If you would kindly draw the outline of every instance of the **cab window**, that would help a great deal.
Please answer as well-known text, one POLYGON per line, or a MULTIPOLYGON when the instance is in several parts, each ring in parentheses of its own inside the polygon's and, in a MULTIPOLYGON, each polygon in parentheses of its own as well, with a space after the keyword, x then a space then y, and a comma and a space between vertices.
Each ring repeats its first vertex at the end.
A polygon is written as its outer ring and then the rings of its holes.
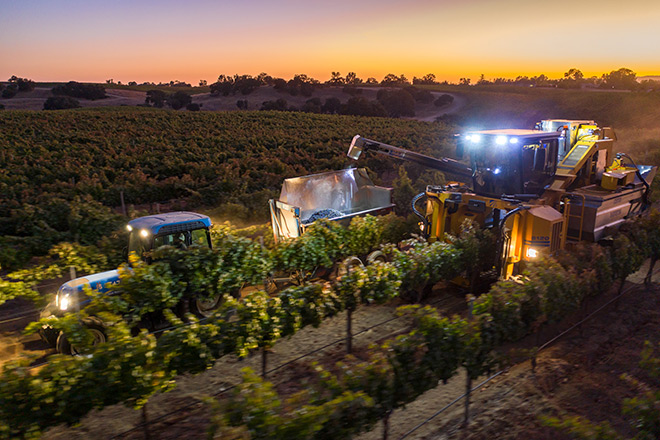
POLYGON ((210 247, 209 241, 208 234, 206 229, 198 229, 191 231, 191 244, 206 247, 210 247))

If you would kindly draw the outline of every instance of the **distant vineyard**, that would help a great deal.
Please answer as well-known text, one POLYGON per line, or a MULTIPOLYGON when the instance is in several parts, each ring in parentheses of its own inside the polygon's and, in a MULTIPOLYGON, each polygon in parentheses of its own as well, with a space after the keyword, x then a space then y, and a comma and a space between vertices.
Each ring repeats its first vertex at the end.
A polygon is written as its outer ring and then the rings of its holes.
MULTIPOLYGON (((363 118, 278 112, 182 113, 145 109, 125 109, 65 111, 55 113, 10 111, 0 114, 3 135, 0 139, 0 248, 0 266, 17 266, 33 255, 44 254, 53 244, 63 241, 77 241, 83 244, 92 244, 116 230, 122 219, 118 215, 122 192, 127 206, 179 201, 179 207, 219 206, 225 204, 239 208, 232 210, 252 219, 264 219, 267 214, 267 199, 276 196, 284 178, 346 167, 350 164, 345 155, 348 144, 355 133, 436 155, 448 154, 448 140, 452 132, 448 125, 377 118, 363 118)), ((378 173, 395 168, 391 162, 372 157, 360 164, 378 173)))

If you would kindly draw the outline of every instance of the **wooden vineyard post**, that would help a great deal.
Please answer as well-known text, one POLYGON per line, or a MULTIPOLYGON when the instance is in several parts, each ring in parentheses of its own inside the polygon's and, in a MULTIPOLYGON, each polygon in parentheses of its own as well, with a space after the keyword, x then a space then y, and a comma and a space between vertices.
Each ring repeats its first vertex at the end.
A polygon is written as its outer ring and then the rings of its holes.
MULTIPOLYGON (((472 380, 470 372, 467 368, 466 371, 466 387, 465 396, 464 419, 464 425, 468 426, 469 420, 469 407, 471 394, 472 384, 472 380)), ((473 312, 475 296, 471 294, 466 297, 468 304, 468 311, 467 318, 470 323, 473 319, 473 312)))
POLYGON ((346 340, 347 354, 351 354, 352 352, 352 310, 347 308, 346 336, 346 340))
POLYGON ((264 379, 266 378, 267 360, 267 352, 268 352, 266 347, 262 347, 261 351, 262 353, 262 378, 264 379))

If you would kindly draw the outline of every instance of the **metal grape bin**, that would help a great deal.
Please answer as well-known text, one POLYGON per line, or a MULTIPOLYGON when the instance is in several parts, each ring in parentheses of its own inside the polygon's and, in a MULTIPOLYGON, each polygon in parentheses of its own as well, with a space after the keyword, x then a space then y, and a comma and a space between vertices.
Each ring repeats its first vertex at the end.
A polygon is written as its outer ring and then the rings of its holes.
POLYGON ((282 188, 279 200, 269 200, 272 226, 276 241, 298 237, 305 232, 306 228, 320 218, 326 218, 347 225, 353 217, 369 214, 378 215, 390 212, 394 206, 392 202, 392 189, 374 185, 364 168, 353 168, 342 170, 285 179, 282 188))

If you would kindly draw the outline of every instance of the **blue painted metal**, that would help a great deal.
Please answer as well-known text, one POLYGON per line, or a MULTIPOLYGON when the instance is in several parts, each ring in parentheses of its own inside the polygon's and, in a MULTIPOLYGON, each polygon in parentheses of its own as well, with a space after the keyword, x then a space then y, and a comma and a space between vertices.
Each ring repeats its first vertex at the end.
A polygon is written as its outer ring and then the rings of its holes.
POLYGON ((183 211, 160 214, 150 215, 132 220, 127 224, 135 230, 144 229, 150 230, 151 234, 155 235, 165 226, 184 225, 182 224, 199 222, 201 227, 211 227, 211 221, 209 217, 205 215, 192 212, 183 211))

